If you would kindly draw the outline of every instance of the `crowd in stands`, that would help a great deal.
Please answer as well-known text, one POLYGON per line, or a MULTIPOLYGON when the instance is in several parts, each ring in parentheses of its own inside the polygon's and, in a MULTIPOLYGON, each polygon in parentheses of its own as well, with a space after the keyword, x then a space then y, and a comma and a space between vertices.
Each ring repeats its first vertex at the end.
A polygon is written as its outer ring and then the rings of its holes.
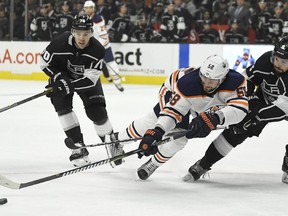
MULTIPOLYGON (((280 37, 286 35, 288 31, 288 22, 287 18, 288 10, 288 1, 246 0, 159 0, 94 0, 97 6, 96 10, 102 16, 105 21, 111 42, 151 42, 190 43, 231 43, 235 44, 248 43, 274 44, 280 37)), ((52 0, 48 1, 44 0, 28 0, 28 11, 29 33, 25 35, 25 24, 24 20, 25 10, 25 1, 18 0, 14 0, 14 17, 13 15, 14 29, 13 40, 49 41, 65 31, 70 30, 73 17, 83 9, 84 0, 52 0)), ((10 0, 0 0, 0 40, 10 40, 10 14, 9 12, 10 0)))

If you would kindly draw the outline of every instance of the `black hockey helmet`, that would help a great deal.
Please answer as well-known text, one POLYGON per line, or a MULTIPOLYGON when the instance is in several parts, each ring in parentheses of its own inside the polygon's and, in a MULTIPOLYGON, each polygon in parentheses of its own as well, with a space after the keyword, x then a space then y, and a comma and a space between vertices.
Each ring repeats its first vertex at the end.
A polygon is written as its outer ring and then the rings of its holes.
POLYGON ((274 48, 274 52, 273 54, 279 57, 284 59, 288 59, 288 35, 283 37, 276 43, 276 44, 274 48))
POLYGON ((91 30, 92 32, 93 28, 93 23, 89 16, 87 15, 76 15, 74 18, 72 25, 72 29, 79 30, 91 30))

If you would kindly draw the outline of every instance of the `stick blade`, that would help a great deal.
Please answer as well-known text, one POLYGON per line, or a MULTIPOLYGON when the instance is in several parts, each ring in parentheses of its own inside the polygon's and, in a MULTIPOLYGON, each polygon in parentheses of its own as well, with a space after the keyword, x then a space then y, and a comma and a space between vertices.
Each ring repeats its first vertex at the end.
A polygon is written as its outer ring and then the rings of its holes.
POLYGON ((0 185, 11 189, 20 189, 20 184, 12 181, 1 175, 0 176, 0 185))

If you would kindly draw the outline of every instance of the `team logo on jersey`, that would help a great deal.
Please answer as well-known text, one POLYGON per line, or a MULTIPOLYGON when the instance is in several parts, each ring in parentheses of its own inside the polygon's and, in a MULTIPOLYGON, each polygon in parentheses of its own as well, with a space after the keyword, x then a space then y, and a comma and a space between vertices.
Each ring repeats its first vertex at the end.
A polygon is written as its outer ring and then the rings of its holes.
POLYGON ((67 64, 67 68, 71 73, 73 77, 77 79, 78 78, 82 76, 83 76, 85 68, 85 66, 83 65, 73 65, 68 59, 67 64))
POLYGON ((264 95, 267 100, 271 102, 275 101, 278 97, 279 95, 283 94, 286 90, 285 91, 285 86, 283 86, 283 81, 279 79, 276 82, 271 84, 269 82, 268 84, 266 80, 263 80, 263 85, 261 85, 264 95))
POLYGON ((68 20, 67 18, 61 18, 60 21, 60 28, 65 28, 67 26, 68 20))

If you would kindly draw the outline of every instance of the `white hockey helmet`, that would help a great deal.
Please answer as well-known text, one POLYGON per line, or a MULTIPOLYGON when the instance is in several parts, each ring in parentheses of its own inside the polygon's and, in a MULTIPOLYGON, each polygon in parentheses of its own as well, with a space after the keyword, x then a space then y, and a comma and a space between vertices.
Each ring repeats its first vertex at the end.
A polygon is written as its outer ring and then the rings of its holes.
POLYGON ((226 76, 229 71, 229 66, 228 61, 220 56, 215 54, 208 57, 203 63, 200 68, 200 71, 201 75, 209 79, 218 80, 222 83, 226 76))
POLYGON ((95 3, 91 0, 87 0, 86 2, 85 0, 84 7, 84 8, 88 7, 92 7, 95 8, 95 3))

